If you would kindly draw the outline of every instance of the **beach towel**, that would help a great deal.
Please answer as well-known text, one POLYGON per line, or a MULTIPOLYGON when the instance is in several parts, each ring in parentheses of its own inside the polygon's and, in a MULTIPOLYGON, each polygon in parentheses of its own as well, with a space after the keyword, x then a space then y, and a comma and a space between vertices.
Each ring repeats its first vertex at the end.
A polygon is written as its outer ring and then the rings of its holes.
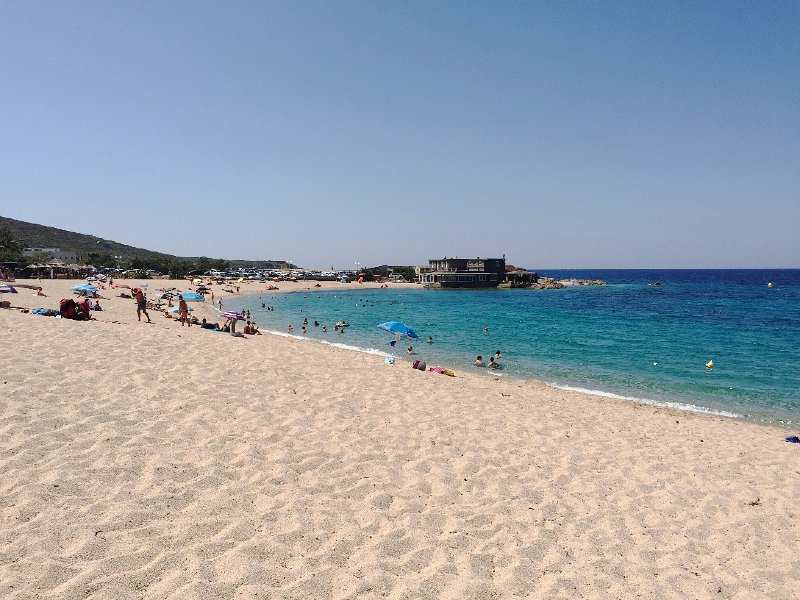
POLYGON ((429 369, 429 371, 434 372, 440 374, 446 375, 451 377, 455 377, 455 372, 449 369, 444 369, 444 368, 440 366, 436 366, 429 369))

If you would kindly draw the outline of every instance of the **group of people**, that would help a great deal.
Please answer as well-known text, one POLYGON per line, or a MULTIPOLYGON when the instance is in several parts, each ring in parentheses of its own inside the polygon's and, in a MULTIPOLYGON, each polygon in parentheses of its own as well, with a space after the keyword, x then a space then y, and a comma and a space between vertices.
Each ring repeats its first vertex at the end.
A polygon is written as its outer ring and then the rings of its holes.
MULTIPOLYGON (((181 323, 181 327, 185 326, 190 327, 194 324, 207 329, 214 329, 214 326, 207 323, 205 319, 201 321, 194 317, 190 317, 188 304, 182 294, 178 294, 178 303, 177 318, 181 323)), ((132 291, 137 309, 137 318, 140 322, 143 314, 147 320, 147 323, 153 323, 148 312, 146 292, 141 288, 133 288, 132 291)), ((165 311, 165 316, 171 318, 171 316, 165 311)), ((171 298, 167 305, 172 306, 171 298)), ((216 329, 221 329, 217 323, 216 329)))
POLYGON ((494 355, 490 357, 488 365, 484 362, 482 355, 478 355, 475 361, 475 366, 480 367, 487 367, 491 369, 497 369, 501 367, 499 360, 502 356, 499 348, 494 355))
MULTIPOLYGON (((309 323, 308 319, 304 317, 301 327, 301 333, 306 335, 307 331, 307 326, 309 323)), ((313 324, 314 327, 320 327, 320 322, 314 319, 313 324)), ((291 323, 289 323, 287 329, 290 334, 293 330, 293 327, 291 323)), ((338 325, 334 325, 334 330, 338 330, 341 329, 341 333, 344 333, 344 328, 340 328, 338 325)), ((322 331, 327 332, 328 330, 327 325, 322 325, 322 331)))

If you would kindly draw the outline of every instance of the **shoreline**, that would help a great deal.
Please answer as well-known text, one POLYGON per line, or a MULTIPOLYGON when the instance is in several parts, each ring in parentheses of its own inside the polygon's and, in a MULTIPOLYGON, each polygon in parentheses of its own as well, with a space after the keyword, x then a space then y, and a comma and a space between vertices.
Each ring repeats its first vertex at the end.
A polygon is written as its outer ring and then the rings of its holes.
MULTIPOLYGON (((552 382, 535 377, 513 372, 482 372, 461 366, 446 365, 445 368, 456 368, 459 374, 469 374, 478 377, 494 377, 515 381, 540 383, 555 390, 563 390, 583 394, 597 398, 608 398, 622 402, 653 406, 677 411, 681 413, 703 414, 722 417, 790 430, 799 424, 774 417, 768 418, 745 414, 721 407, 710 407, 684 400, 666 398, 660 399, 624 394, 619 392, 576 386, 568 383, 552 382)), ((292 333, 271 329, 261 329, 262 333, 292 338, 351 350, 357 352, 384 357, 391 356, 402 362, 411 364, 414 359, 403 355, 396 356, 390 352, 346 343, 332 342, 315 337, 305 337, 298 333, 292 333)), ((331 292, 356 293, 358 288, 349 287, 343 288, 333 281, 334 285, 320 288, 308 288, 285 290, 273 290, 267 293, 280 293, 293 294, 320 291, 331 292)), ((244 300, 264 293, 242 293, 237 298, 244 300)), ((420 289, 416 284, 400 284, 407 289, 420 289)), ((379 287, 373 284, 372 289, 379 287)))
MULTIPOLYGON (((511 384, 524 384, 547 387, 555 392, 562 391, 595 399, 601 399, 623 405, 633 404, 658 410, 672 411, 677 415, 691 414, 698 417, 719 418, 774 429, 780 432, 784 431, 784 425, 777 423, 767 423, 748 419, 741 415, 720 414, 714 409, 696 405, 697 410, 692 410, 690 404, 685 408, 668 405, 683 405, 683 403, 652 400, 645 398, 625 397, 615 393, 601 390, 593 390, 546 382, 536 378, 500 373, 481 373, 458 369, 458 378, 481 381, 486 380, 505 382, 511 384)), ((333 342, 306 337, 298 334, 266 329, 260 329, 262 336, 249 336, 245 339, 255 340, 266 335, 301 342, 309 342, 315 345, 368 356, 376 356, 381 358, 392 356, 404 364, 414 362, 402 355, 396 356, 383 350, 364 348, 343 343, 333 342)), ((277 290, 228 292, 222 298, 244 298, 266 293, 280 294, 285 293, 296 293, 325 290, 358 291, 354 288, 341 289, 339 282, 321 282, 323 287, 301 287, 308 282, 280 282, 294 284, 291 289, 282 288, 277 290)), ((18 280, 24 284, 40 284, 51 281, 57 284, 41 286, 51 291, 60 289, 66 298, 70 287, 84 280, 18 280)), ((193 286, 182 280, 150 280, 120 280, 133 287, 155 283, 162 281, 170 287, 185 287, 187 292, 193 286)), ((220 310, 208 302, 190 304, 199 319, 208 314, 216 319, 220 318, 220 310)), ((57 308, 58 302, 51 299, 56 297, 49 294, 37 304, 38 296, 32 301, 26 299, 18 305, 32 309, 35 305, 48 303, 57 308)), ((109 313, 108 308, 100 313, 91 313, 100 322, 118 322, 105 318, 109 313)), ((178 320, 173 318, 166 321, 168 326, 180 327, 178 320)), ((135 306, 132 299, 117 298, 132 304, 131 312, 135 316, 135 306)), ((418 285, 406 283, 396 286, 415 289, 418 285)), ((374 289, 380 288, 378 284, 360 284, 374 289)), ((101 294, 100 298, 104 300, 114 299, 101 294)), ((115 316, 119 316, 119 308, 111 312, 115 316)), ((13 297, 17 295, 4 294, 4 298, 13 297)), ((121 320, 119 324, 129 324, 121 320)), ((12 310, 3 312, 20 312, 12 310)), ((41 317, 47 319, 53 317, 41 317)))
MULTIPOLYGON (((303 344, 279 334, 236 339, 152 315, 155 326, 137 322, 133 301, 111 299, 101 321, 79 322, 0 310, 7 343, 0 349, 0 518, 0 579, 5 597, 56 596, 240 597, 255 594, 282 598, 421 597, 632 597, 793 597, 798 573, 795 551, 800 541, 796 520, 800 447, 785 442, 786 431, 775 426, 595 397, 542 384, 459 372, 455 378, 417 371, 400 362, 390 367, 379 357, 319 344, 303 344)), ((18 300, 54 307, 73 282, 58 280, 41 300, 28 294, 18 300)))
MULTIPOLYGON (((724 418, 790 431, 799 424, 776 418, 768 419, 753 417, 722 408, 714 408, 673 399, 655 399, 637 396, 631 396, 611 391, 588 388, 548 381, 516 373, 491 372, 478 372, 460 367, 456 367, 459 376, 497 379, 505 381, 541 384, 553 390, 561 390, 585 395, 591 398, 602 398, 624 403, 631 403, 675 411, 679 414, 692 414, 724 418)), ((296 281, 266 282, 247 280, 239 284, 239 292, 220 292, 223 284, 214 284, 215 299, 224 298, 245 299, 267 294, 294 294, 320 291, 354 293, 361 289, 381 289, 382 283, 373 282, 341 284, 337 281, 296 281), (254 290, 255 286, 277 284, 278 290, 254 290)), ((377 348, 364 348, 347 343, 333 342, 276 330, 260 329, 261 333, 302 341, 317 342, 321 345, 383 358, 392 356, 404 363, 414 362, 403 355, 397 356, 377 348)), ((175 287, 184 292, 196 287, 187 280, 150 279, 146 280, 121 279, 116 282, 133 287, 147 285, 150 290, 159 287, 175 287)), ((198 319, 224 320, 219 309, 210 302, 189 303, 198 319)), ((68 294, 71 286, 85 280, 19 280, 24 285, 34 285, 50 281, 49 288, 68 294)), ((388 289, 419 289, 420 285, 412 282, 390 283, 388 289)), ((120 290, 105 289, 105 294, 114 293, 120 290)), ((3 294, 4 299, 18 295, 3 294)), ((228 287, 236 287, 236 284, 224 284, 228 287)), ((26 298, 24 305, 31 304, 26 298)), ((450 365, 443 365, 447 368, 455 368, 450 365)))

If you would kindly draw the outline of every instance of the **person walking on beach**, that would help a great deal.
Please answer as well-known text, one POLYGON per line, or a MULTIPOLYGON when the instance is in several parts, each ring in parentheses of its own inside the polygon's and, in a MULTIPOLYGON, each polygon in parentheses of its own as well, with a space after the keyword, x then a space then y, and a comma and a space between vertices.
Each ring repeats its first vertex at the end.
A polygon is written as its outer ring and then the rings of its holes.
POLYGON ((185 300, 182 295, 179 295, 179 304, 178 306, 179 318, 183 327, 185 325, 191 326, 191 323, 188 318, 188 306, 185 300))
POLYGON ((134 291, 137 308, 137 315, 138 321, 141 321, 141 315, 143 312, 147 319, 148 324, 152 322, 146 309, 146 298, 144 293, 141 288, 136 288, 134 291))

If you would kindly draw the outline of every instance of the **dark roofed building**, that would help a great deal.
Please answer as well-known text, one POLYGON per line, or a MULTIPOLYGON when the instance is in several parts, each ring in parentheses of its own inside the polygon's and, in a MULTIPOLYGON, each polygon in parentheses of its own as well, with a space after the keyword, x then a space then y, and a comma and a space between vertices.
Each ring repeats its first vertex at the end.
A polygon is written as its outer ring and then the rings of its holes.
POLYGON ((430 259, 427 267, 418 267, 418 281, 431 287, 454 288, 473 288, 496 287, 505 277, 505 256, 501 258, 472 258, 462 259, 456 258, 430 259))

